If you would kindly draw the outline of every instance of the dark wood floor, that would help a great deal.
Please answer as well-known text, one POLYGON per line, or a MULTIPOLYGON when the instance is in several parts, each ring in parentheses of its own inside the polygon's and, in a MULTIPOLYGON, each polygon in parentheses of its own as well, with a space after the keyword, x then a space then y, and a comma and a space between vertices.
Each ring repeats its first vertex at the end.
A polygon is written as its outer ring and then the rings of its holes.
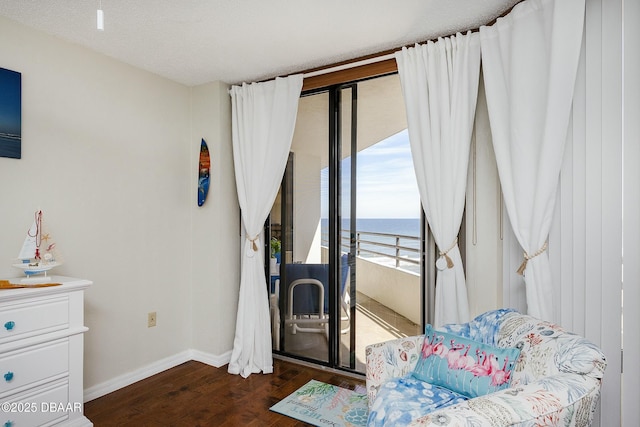
POLYGON ((85 403, 85 414, 97 427, 118 426, 186 426, 190 427, 203 426, 274 426, 283 427, 308 425, 269 410, 270 407, 312 379, 364 392, 364 380, 343 376, 330 371, 314 369, 291 362, 275 359, 273 374, 254 374, 245 379, 238 375, 227 374, 226 367, 217 368, 195 361, 190 361, 92 401, 85 403))

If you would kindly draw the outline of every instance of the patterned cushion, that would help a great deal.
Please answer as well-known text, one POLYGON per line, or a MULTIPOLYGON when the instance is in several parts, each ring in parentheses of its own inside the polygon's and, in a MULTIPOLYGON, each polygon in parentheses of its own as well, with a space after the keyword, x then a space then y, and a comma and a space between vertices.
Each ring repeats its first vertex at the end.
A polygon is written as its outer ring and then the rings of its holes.
POLYGON ((396 378, 387 382, 381 387, 369 413, 368 426, 400 427, 408 425, 414 420, 438 409, 465 401, 468 398, 452 391, 415 379, 411 374, 407 376, 396 378))
POLYGON ((470 322, 461 324, 451 324, 445 325, 441 328, 443 331, 459 335, 465 338, 480 342, 494 346, 498 346, 498 337, 501 324, 507 319, 520 314, 513 309, 497 309, 480 314, 470 322))
POLYGON ((514 346, 521 350, 521 356, 517 363, 513 375, 511 387, 530 383, 537 380, 563 372, 589 375, 598 379, 602 378, 606 364, 606 360, 600 349, 588 340, 579 336, 565 331, 559 326, 547 321, 543 321, 527 315, 519 315, 508 318, 502 323, 498 337, 498 343, 500 347, 514 346))
POLYGON ((413 373, 414 377, 432 384, 447 388, 453 391, 469 397, 475 397, 497 391, 508 387, 511 381, 511 374, 520 352, 518 348, 500 348, 445 332, 434 331, 431 325, 427 325, 424 342, 422 348, 420 357, 413 373))

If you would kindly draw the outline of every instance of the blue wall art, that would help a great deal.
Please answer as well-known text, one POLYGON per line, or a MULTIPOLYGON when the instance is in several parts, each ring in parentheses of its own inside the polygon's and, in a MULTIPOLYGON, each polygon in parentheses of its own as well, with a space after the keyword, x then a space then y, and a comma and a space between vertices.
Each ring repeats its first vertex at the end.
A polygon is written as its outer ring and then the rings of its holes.
POLYGON ((21 158, 21 73, 1 68, 0 69, 0 157, 5 157, 19 159, 21 158))

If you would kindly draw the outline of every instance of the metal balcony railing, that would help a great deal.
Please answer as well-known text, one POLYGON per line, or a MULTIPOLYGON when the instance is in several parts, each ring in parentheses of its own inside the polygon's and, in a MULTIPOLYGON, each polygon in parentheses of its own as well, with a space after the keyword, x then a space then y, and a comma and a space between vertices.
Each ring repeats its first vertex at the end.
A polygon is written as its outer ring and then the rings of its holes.
MULTIPOLYGON (((356 231, 355 246, 356 256, 366 257, 364 258, 379 257, 390 258, 397 269, 403 263, 420 266, 420 237, 415 236, 366 231, 356 231)), ((341 247, 344 252, 350 252, 352 242, 348 230, 343 229, 341 232, 341 247)), ((328 235, 322 234, 322 246, 328 246, 328 235)))

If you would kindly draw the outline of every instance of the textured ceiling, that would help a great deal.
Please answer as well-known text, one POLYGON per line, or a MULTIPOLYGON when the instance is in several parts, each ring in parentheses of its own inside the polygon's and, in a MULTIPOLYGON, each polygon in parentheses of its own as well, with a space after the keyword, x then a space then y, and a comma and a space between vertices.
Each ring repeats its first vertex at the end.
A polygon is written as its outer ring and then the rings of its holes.
POLYGON ((219 80, 230 83, 255 81, 334 63, 474 28, 491 21, 513 6, 518 0, 189 0, 0 0, 0 14, 14 20, 189 86, 219 80), (104 12, 105 31, 96 31, 96 12, 100 4, 104 12))

